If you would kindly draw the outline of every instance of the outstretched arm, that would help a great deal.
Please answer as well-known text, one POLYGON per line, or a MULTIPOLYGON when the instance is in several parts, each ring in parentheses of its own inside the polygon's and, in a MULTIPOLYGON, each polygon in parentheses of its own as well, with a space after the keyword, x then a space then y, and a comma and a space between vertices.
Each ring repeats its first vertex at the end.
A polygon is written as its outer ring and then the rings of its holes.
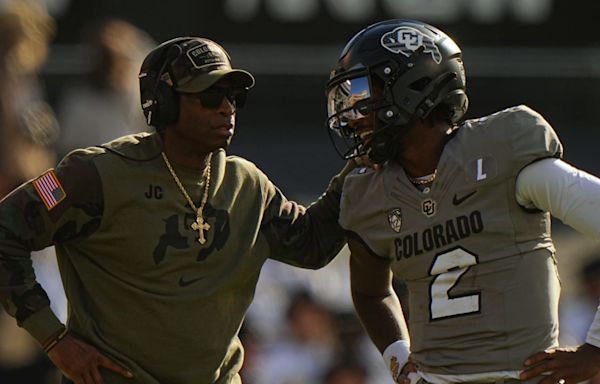
MULTIPOLYGON (((544 159, 525 167, 520 173, 517 180, 516 195, 519 204, 527 208, 535 208, 549 212, 555 217, 579 231, 596 238, 600 238, 600 179, 584 172, 559 159, 544 159)), ((553 384, 558 382, 572 384, 589 378, 600 372, 600 307, 598 307, 595 319, 588 333, 586 343, 575 349, 561 349, 539 352, 529 357, 525 363, 526 369, 520 377, 523 381, 540 375, 545 372, 550 374, 540 382, 544 384, 553 384)))
POLYGON ((348 239, 348 244, 351 252, 350 261, 351 287, 352 297, 356 311, 364 327, 375 345, 383 355, 394 379, 398 382, 403 382, 407 380, 405 375, 400 372, 408 361, 409 353, 409 337, 400 302, 392 287, 392 274, 389 261, 372 254, 360 240, 353 236, 348 239))
POLYGON ((349 161, 343 169, 331 181, 325 192, 312 204, 307 208, 287 199, 265 176, 265 184, 264 189, 267 202, 261 230, 266 237, 271 249, 271 258, 292 265, 305 268, 317 269, 326 265, 337 255, 345 243, 344 231, 338 223, 340 208, 340 201, 343 182, 345 177, 356 165, 353 161, 349 161))

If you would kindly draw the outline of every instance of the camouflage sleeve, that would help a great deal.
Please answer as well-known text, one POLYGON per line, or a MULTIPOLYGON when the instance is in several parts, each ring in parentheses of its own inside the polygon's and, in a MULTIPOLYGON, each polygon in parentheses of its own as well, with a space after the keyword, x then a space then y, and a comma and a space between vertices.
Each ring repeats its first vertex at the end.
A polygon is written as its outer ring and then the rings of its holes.
POLYGON ((36 280, 30 255, 31 251, 40 250, 51 245, 79 240, 88 236, 98 228, 101 218, 103 208, 102 191, 99 176, 89 156, 82 152, 74 152, 63 160, 55 170, 49 170, 38 178, 24 184, 0 201, 0 301, 10 315, 16 318, 18 325, 24 328, 37 340, 42 344, 64 327, 50 309, 48 296, 36 280))
POLYGON ((351 160, 339 174, 332 179, 327 189, 319 198, 307 208, 287 199, 265 176, 263 189, 266 196, 266 207, 261 229, 266 237, 271 249, 271 258, 292 265, 305 268, 318 269, 328 264, 338 253, 345 243, 344 231, 338 223, 341 192, 344 178, 355 166, 351 160))

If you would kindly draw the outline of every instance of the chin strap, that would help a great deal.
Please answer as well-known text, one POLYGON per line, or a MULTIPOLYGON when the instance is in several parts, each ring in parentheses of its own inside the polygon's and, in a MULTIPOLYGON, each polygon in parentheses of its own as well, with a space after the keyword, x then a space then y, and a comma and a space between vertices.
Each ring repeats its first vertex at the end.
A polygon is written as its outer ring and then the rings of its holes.
POLYGON ((369 146, 370 147, 367 153, 370 159, 377 164, 382 164, 389 160, 396 158, 402 153, 402 139, 406 131, 403 126, 397 126, 395 127, 389 126, 378 130, 373 133, 369 146))

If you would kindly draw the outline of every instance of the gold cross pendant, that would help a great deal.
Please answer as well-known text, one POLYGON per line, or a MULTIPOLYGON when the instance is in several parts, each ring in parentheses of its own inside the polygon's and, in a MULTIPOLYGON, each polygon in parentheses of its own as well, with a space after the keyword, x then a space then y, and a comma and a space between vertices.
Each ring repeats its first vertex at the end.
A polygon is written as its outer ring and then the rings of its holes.
POLYGON ((201 245, 206 243, 205 231, 209 230, 211 226, 206 222, 204 220, 201 214, 200 214, 196 216, 196 220, 193 224, 192 222, 191 228, 195 231, 197 230, 199 232, 199 236, 198 241, 201 245))

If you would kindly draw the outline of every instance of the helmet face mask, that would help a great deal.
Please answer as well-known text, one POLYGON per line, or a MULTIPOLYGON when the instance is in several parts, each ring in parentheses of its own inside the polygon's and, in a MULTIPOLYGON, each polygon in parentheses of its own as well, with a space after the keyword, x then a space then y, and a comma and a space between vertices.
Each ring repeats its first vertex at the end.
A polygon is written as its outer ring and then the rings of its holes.
MULTIPOLYGON (((329 114, 328 124, 331 129, 338 130, 343 130, 347 127, 349 122, 366 117, 368 114, 367 108, 370 106, 365 102, 369 102, 371 97, 371 88, 369 82, 369 76, 363 75, 339 81, 329 89, 327 97, 328 101, 328 116, 329 114)), ((349 136, 353 132, 347 132, 349 136)))
POLYGON ((383 87, 380 81, 367 70, 358 70, 338 77, 335 83, 330 83, 327 94, 328 104, 328 118, 327 123, 332 141, 336 150, 345 160, 359 156, 367 155, 371 148, 370 142, 374 133, 380 131, 377 127, 386 120, 384 115, 382 120, 377 118, 376 111, 382 111, 383 107, 393 108, 382 95, 383 87))
POLYGON ((448 123, 453 124, 460 120, 466 112, 468 101, 465 90, 466 81, 460 48, 443 32, 427 24, 411 20, 390 20, 369 26, 353 37, 343 50, 336 67, 331 73, 327 87, 328 109, 327 125, 336 150, 346 159, 367 154, 376 163, 385 162, 396 154, 389 140, 400 140, 404 126, 415 120, 427 118, 432 110, 441 105, 448 107, 448 123), (365 134, 365 120, 370 123, 372 132, 365 134), (339 144, 341 138, 348 149, 340 151, 339 144), (362 131, 356 131, 356 127, 360 127, 362 131))

